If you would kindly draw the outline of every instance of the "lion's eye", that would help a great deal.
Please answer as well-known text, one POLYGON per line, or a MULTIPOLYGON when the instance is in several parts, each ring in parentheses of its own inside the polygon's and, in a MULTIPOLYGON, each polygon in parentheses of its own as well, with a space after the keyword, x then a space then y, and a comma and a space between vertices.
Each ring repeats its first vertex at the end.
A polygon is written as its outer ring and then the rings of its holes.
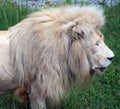
POLYGON ((102 43, 98 42, 94 45, 99 46, 101 46, 101 44, 102 43))

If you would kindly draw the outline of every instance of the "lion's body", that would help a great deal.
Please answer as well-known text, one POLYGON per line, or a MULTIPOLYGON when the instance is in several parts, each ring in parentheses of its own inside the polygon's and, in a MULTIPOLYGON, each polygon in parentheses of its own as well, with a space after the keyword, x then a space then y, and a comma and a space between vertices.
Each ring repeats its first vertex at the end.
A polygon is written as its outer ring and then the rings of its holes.
MULTIPOLYGON (((37 12, 31 15, 27 18, 13 27, 9 30, 10 44, 9 49, 9 53, 8 57, 10 56, 9 60, 12 67, 12 75, 14 75, 14 80, 19 85, 16 87, 26 87, 31 103, 32 109, 41 109, 46 108, 45 103, 46 99, 52 102, 59 103, 61 99, 63 99, 65 95, 69 90, 72 85, 77 84, 84 83, 91 75, 90 71, 93 68, 99 69, 99 67, 107 67, 109 64, 106 55, 101 64, 99 61, 99 66, 95 66, 94 63, 98 65, 98 60, 95 55, 90 54, 98 51, 96 47, 92 53, 93 47, 88 49, 88 45, 94 45, 96 40, 100 40, 100 42, 104 44, 102 45, 106 46, 103 41, 103 37, 99 31, 100 27, 104 24, 104 17, 102 11, 98 10, 96 7, 87 7, 65 7, 56 9, 46 10, 41 12, 37 12), (90 36, 93 35, 93 38, 90 36)), ((113 56, 113 53, 107 48, 105 52, 107 52, 109 56, 113 56)))
POLYGON ((9 42, 8 35, 8 31, 0 31, 0 94, 10 93, 14 91, 17 87, 17 86, 13 81, 14 76, 13 75, 11 69, 12 71, 12 69, 9 63, 9 42))
POLYGON ((9 61, 8 56, 8 52, 9 46, 8 35, 5 31, 1 31, 3 32, 0 32, 0 66, 4 65, 8 65, 8 59, 9 61))

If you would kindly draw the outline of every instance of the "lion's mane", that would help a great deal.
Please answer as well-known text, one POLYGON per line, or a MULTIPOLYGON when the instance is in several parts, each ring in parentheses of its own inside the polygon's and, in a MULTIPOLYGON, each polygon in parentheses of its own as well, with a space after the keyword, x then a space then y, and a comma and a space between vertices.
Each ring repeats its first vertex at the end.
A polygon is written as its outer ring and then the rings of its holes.
MULTIPOLYGON (((92 28, 100 28, 104 23, 104 19, 103 12, 97 8, 95 7, 90 6, 84 7, 75 7, 69 6, 71 7, 65 7, 54 9, 45 10, 40 12, 37 12, 32 14, 27 18, 16 25, 9 30, 10 32, 10 59, 11 65, 12 65, 16 80, 19 81, 19 86, 22 87, 26 86, 29 91, 31 92, 37 90, 39 91, 38 96, 41 95, 54 101, 59 102, 59 101, 69 89, 73 84, 78 83, 80 84, 90 77, 90 67, 85 53, 86 53, 81 46, 83 46, 78 44, 72 43, 72 34, 73 28, 74 30, 76 26, 81 23, 81 26, 82 30, 88 26, 92 28), (78 45, 81 49, 78 50, 78 45)), ((89 29, 86 30, 89 31, 89 29)))

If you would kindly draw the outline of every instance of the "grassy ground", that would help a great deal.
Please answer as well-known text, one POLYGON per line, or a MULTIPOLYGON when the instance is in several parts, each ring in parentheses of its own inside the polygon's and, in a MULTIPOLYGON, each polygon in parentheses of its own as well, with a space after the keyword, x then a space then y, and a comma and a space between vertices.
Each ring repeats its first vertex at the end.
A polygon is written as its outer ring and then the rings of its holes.
MULTIPOLYGON (((102 31, 105 37, 105 41, 109 47, 113 50, 115 54, 115 58, 113 62, 110 67, 106 70, 105 74, 101 76, 99 75, 95 75, 94 79, 92 82, 92 83, 87 89, 85 88, 81 90, 78 89, 80 88, 74 88, 73 90, 68 97, 64 100, 60 106, 55 108, 56 109, 120 109, 120 61, 119 63, 120 55, 120 4, 118 4, 118 5, 112 8, 106 7, 105 10, 106 20, 106 24, 102 31)), ((14 25, 22 19, 26 17, 26 15, 32 12, 25 7, 21 8, 17 6, 14 4, 8 3, 3 5, 0 1, 0 29, 4 30, 13 25, 14 25)), ((1 95, 0 98, 0 109, 26 109, 26 107, 25 105, 20 103, 13 95, 1 95)))

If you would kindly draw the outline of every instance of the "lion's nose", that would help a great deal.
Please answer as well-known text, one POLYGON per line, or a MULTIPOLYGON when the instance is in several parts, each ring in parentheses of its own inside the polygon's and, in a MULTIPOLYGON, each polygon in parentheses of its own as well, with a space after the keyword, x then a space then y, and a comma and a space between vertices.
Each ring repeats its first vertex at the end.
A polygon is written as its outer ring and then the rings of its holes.
POLYGON ((108 60, 112 61, 114 57, 115 56, 111 57, 107 57, 108 60))

